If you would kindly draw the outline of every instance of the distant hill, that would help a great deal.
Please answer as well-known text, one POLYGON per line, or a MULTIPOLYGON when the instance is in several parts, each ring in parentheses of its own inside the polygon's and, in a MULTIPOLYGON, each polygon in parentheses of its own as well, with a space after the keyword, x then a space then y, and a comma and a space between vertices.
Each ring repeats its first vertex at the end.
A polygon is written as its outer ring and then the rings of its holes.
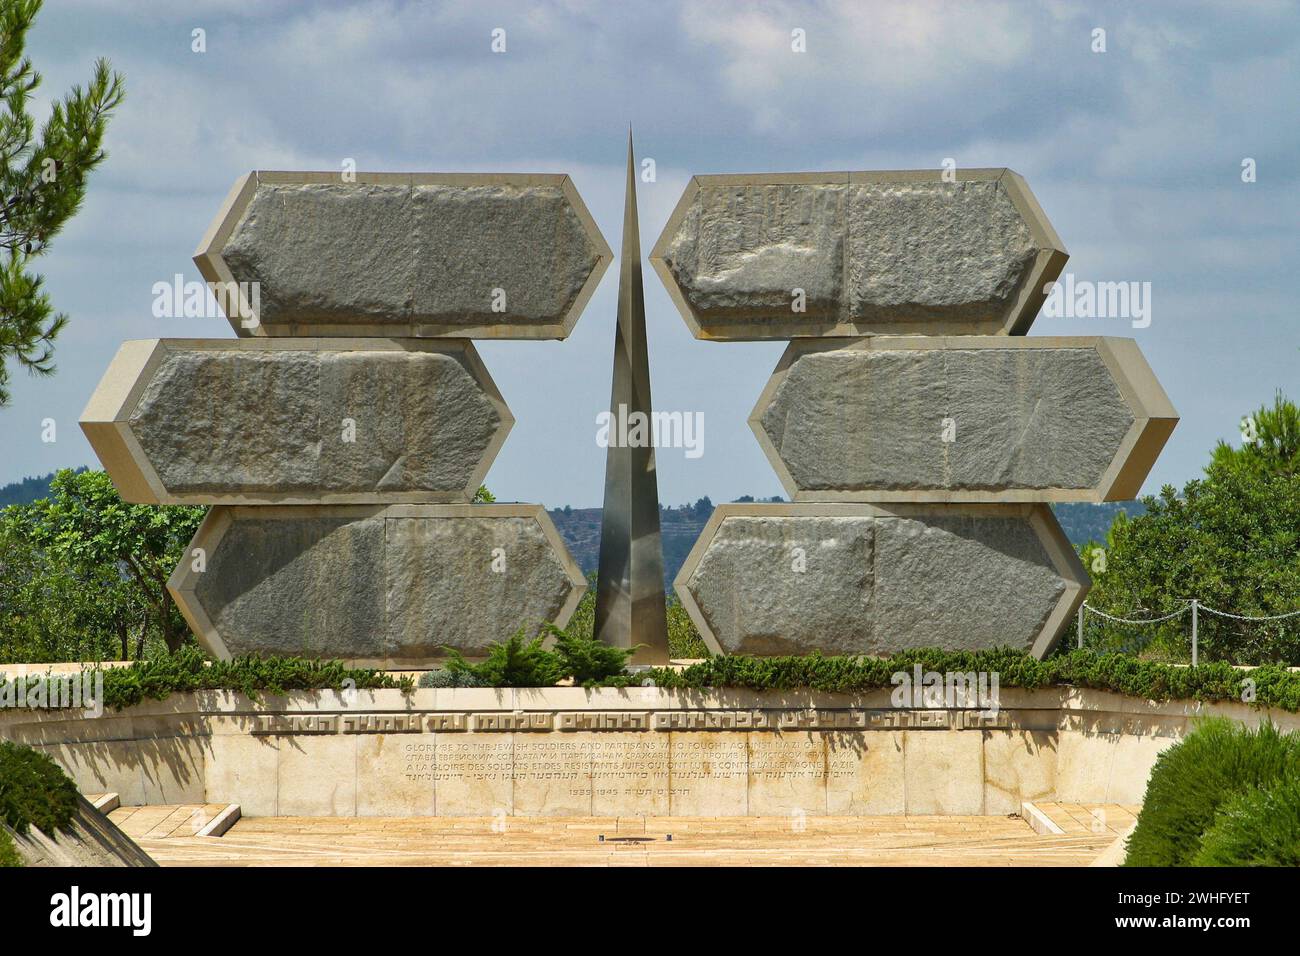
MULTIPOLYGON (((25 504, 49 496, 50 483, 56 473, 52 472, 43 476, 25 478, 18 482, 11 483, 0 487, 0 508, 15 504, 25 504)), ((79 472, 87 470, 84 466, 75 470, 79 472)))
POLYGON ((1056 517, 1067 537, 1077 548, 1091 541, 1105 542, 1107 533, 1117 514, 1123 512, 1131 517, 1145 513, 1145 505, 1140 501, 1121 501, 1095 504, 1089 503, 1078 503, 1058 504, 1053 506, 1056 517))

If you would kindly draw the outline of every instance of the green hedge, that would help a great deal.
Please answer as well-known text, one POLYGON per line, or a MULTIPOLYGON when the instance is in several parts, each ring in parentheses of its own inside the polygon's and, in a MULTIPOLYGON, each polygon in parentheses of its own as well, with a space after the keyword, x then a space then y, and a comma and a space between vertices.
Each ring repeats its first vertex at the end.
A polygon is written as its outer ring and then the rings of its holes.
POLYGON ((25 834, 33 825, 49 836, 54 836, 69 826, 77 806, 77 788, 58 765, 47 755, 8 741, 0 743, 0 818, 19 834, 25 834))
POLYGON ((1163 752, 1152 769, 1138 822, 1128 842, 1125 866, 1191 866, 1204 852, 1223 856, 1249 854, 1266 822, 1260 819, 1261 800, 1250 796, 1284 781, 1300 778, 1300 736, 1280 733, 1266 721, 1255 731, 1223 718, 1204 719, 1189 736, 1163 752), (1223 829, 1207 847, 1207 833, 1221 824, 1223 829), (1221 809, 1233 815, 1220 816, 1221 809))
POLYGON ((920 665, 926 671, 998 673, 1000 686, 1030 689, 1062 685, 1101 689, 1149 700, 1188 699, 1210 701, 1244 701, 1245 680, 1253 684, 1254 704, 1295 712, 1300 710, 1300 675, 1277 665, 1266 665, 1247 672, 1217 662, 1190 668, 1140 660, 1124 654, 1099 655, 1077 650, 1041 661, 1010 649, 974 652, 916 651, 902 653, 886 659, 818 656, 772 657, 719 656, 677 671, 661 667, 607 681, 607 685, 626 686, 652 681, 659 686, 675 688, 742 688, 756 690, 790 690, 807 689, 832 692, 855 692, 892 687, 891 675, 920 665))
MULTIPOLYGON (((1243 671, 1219 662, 1191 668, 1140 660, 1124 654, 1099 655, 1077 650, 1040 661, 1010 649, 975 652, 910 651, 889 658, 801 656, 781 657, 718 656, 680 670, 652 668, 631 674, 617 672, 622 665, 613 648, 589 648, 590 639, 569 637, 550 652, 520 638, 494 645, 486 663, 471 665, 453 658, 449 672, 437 672, 424 686, 548 686, 570 674, 581 684, 620 687, 651 683, 666 688, 703 689, 800 690, 856 692, 893 687, 891 676, 919 664, 925 671, 998 673, 999 687, 1032 689, 1063 685, 1100 689, 1149 700, 1243 701, 1291 712, 1300 712, 1300 675, 1274 664, 1243 671), (1253 690, 1253 698, 1245 695, 1247 681, 1253 690)), ((341 662, 285 658, 240 657, 228 662, 212 662, 196 649, 186 648, 169 657, 104 671, 105 706, 117 709, 175 693, 205 690, 234 690, 254 697, 297 690, 397 688, 409 693, 415 682, 370 669, 347 669, 341 662)))
POLYGON ((264 693, 279 694, 297 690, 394 688, 411 691, 415 683, 408 678, 396 678, 377 670, 348 668, 340 661, 322 661, 299 658, 269 658, 253 655, 238 657, 228 662, 213 661, 196 648, 184 647, 172 655, 136 662, 127 667, 102 670, 105 708, 119 709, 137 704, 147 699, 163 700, 172 694, 205 690, 232 690, 256 697, 264 693))
POLYGON ((1300 866, 1300 774, 1283 777, 1266 788, 1245 791, 1228 801, 1220 808, 1213 826, 1208 830, 1192 863, 1197 866, 1300 866))
POLYGON ((22 867, 24 862, 7 830, 0 828, 0 868, 7 868, 22 867))

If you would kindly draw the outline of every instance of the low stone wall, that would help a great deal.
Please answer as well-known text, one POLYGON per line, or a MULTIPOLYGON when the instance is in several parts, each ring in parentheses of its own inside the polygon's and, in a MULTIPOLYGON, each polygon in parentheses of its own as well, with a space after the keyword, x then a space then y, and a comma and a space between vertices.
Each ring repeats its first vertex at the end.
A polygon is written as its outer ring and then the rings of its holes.
POLYGON ((1222 714, 1253 725, 1266 718, 1286 729, 1300 729, 1300 715, 1233 704, 1153 703, 1104 692, 1063 688, 1002 691, 997 714, 955 709, 903 710, 891 707, 888 689, 862 695, 549 688, 331 692, 306 692, 255 701, 230 691, 184 694, 92 718, 77 712, 0 711, 0 735, 42 749, 62 765, 85 792, 117 791, 123 804, 238 803, 245 816, 662 815, 699 816, 937 814, 994 815, 1018 812, 1022 800, 1140 804, 1151 766, 1160 752, 1185 734, 1199 715, 1222 714))

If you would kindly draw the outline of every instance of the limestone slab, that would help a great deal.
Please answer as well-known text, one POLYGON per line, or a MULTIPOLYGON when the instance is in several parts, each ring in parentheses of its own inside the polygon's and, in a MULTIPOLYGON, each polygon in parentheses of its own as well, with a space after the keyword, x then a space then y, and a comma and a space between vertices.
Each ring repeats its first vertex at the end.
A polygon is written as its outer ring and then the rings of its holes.
POLYGON ((981 734, 972 732, 949 733, 921 730, 904 732, 904 755, 905 813, 909 815, 980 815, 984 813, 984 791, 981 734))
POLYGON ((277 804, 279 816, 355 816, 357 811, 357 740, 354 736, 332 735, 317 735, 281 739, 279 748, 277 804))
POLYGON ((1136 494, 1177 421, 1177 414, 1133 341, 1125 339, 976 336, 958 338, 878 336, 854 341, 792 342, 752 412, 750 425, 793 501, 1100 501, 1130 499, 1136 494))
POLYGON ((228 320, 241 336, 361 335, 502 338, 563 338, 568 335, 613 255, 568 176, 543 174, 356 174, 256 171, 238 180, 193 257, 202 275, 215 289, 229 290, 228 320))
POLYGON ((984 789, 984 813, 990 815, 1004 815, 1018 812, 1022 802, 1051 796, 1056 790, 1056 735, 1049 731, 1011 730, 983 731, 984 789))
POLYGON ((903 738, 901 732, 840 733, 826 734, 827 792, 826 812, 832 816, 891 815, 904 813, 905 803, 903 738))
POLYGON ((366 734, 356 738, 356 812, 358 816, 397 817, 415 815, 433 815, 435 808, 434 760, 436 753, 436 735, 429 733, 366 734))
POLYGON ((559 816, 592 816, 592 774, 593 752, 601 743, 594 734, 516 733, 514 737, 512 781, 513 789, 513 813, 522 816, 554 815, 559 816))
POLYGON ((544 622, 567 623, 587 584, 541 505, 468 505, 418 505, 212 508, 167 585, 203 647, 223 659, 251 652, 342 659, 370 666, 430 666, 453 647, 470 656, 482 656, 491 642, 505 640, 522 627, 532 633, 544 622))
POLYGON ((81 426, 125 501, 154 504, 293 504, 434 502, 468 501, 484 478, 514 420, 471 343, 341 339, 263 340, 187 339, 133 341, 123 344, 83 414, 81 426))
POLYGON ((699 816, 704 817, 742 815, 748 814, 748 747, 744 735, 704 732, 673 732, 667 735, 670 739, 670 814, 679 817, 699 816))
POLYGON ((802 817, 825 815, 827 786, 826 741, 819 732, 793 732, 751 733, 747 735, 749 780, 747 797, 749 814, 761 816, 786 816, 792 818, 792 826, 799 826, 802 817))
POLYGON ((1062 728, 1058 735, 1058 749, 1056 795, 1060 801, 1083 803, 1104 803, 1107 797, 1112 768, 1120 734, 1082 732, 1062 728))
POLYGON ((900 333, 953 334, 1025 333, 1069 256, 1022 178, 1008 169, 958 170, 950 182, 937 170, 697 176, 692 179, 652 252, 651 261, 695 336, 704 339, 760 339, 900 333))
POLYGON ((436 813, 440 816, 472 816, 505 817, 514 814, 514 734, 506 733, 437 734, 434 762, 436 813))
POLYGON ((278 791, 279 743, 275 738, 230 734, 212 734, 207 740, 207 753, 204 768, 204 802, 238 804, 244 817, 278 816, 278 791))
POLYGON ((675 590, 714 653, 773 655, 810 653, 890 655, 906 649, 938 647, 947 650, 974 650, 1010 646, 1044 657, 1053 647, 1087 593, 1091 581, 1046 505, 892 504, 725 504, 716 509, 676 578, 675 590))

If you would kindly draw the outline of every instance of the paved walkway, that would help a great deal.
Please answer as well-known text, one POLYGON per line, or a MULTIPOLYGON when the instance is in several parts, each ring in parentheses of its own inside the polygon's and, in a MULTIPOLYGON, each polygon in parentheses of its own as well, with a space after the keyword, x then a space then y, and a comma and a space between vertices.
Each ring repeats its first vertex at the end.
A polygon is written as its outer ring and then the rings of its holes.
POLYGON ((1037 835, 1020 817, 810 817, 801 822, 785 818, 364 818, 244 818, 221 837, 193 837, 195 820, 210 818, 219 806, 124 807, 109 816, 162 865, 246 866, 251 865, 372 865, 417 866, 511 865, 658 866, 866 865, 877 866, 1082 866, 1091 863, 1132 820, 1132 807, 1049 804, 1039 806, 1067 832, 1060 835, 1037 835))

